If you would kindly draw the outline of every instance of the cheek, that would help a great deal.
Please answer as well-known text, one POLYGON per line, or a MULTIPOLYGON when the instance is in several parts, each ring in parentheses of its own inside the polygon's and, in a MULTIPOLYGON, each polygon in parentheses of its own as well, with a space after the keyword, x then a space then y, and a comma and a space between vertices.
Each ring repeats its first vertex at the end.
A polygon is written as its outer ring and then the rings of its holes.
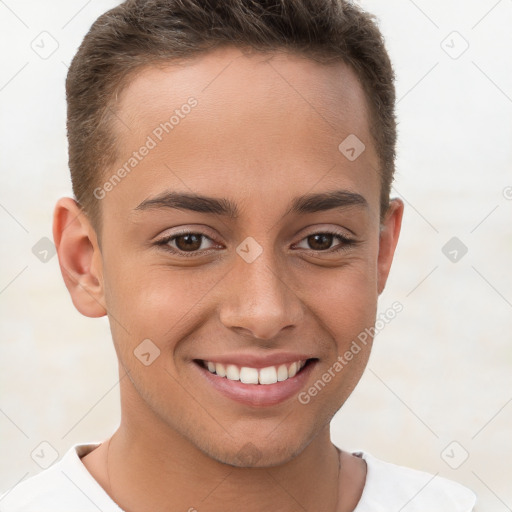
POLYGON ((192 317, 195 322, 201 313, 200 303, 212 287, 221 280, 224 274, 218 271, 194 272, 194 276, 188 271, 173 270, 160 266, 145 265, 141 262, 134 262, 131 267, 127 265, 116 265, 105 270, 105 295, 108 311, 115 320, 110 323, 118 335, 114 340, 123 340, 123 344, 135 345, 147 338, 154 340, 157 345, 163 349, 164 340, 167 347, 190 327, 192 317))
POLYGON ((368 361, 372 345, 371 328, 374 324, 377 307, 377 297, 374 278, 368 279, 365 264, 346 272, 339 270, 337 275, 324 280, 318 279, 314 282, 309 283, 318 293, 311 292, 308 301, 308 309, 315 315, 316 324, 326 332, 332 341, 326 356, 318 370, 316 378, 298 397, 300 403, 313 408, 319 422, 327 422, 342 407, 360 380, 368 361))
POLYGON ((176 382, 176 369, 174 365, 174 356, 179 348, 179 343, 194 327, 191 322, 202 321, 196 307, 212 284, 195 279, 191 282, 190 275, 185 272, 173 272, 167 269, 148 266, 138 263, 132 270, 118 266, 105 273, 106 277, 106 297, 112 335, 116 352, 121 365, 130 373, 131 383, 139 396, 156 410, 167 407, 165 400, 170 396, 174 397, 175 403, 182 394, 181 386, 176 382), (167 389, 166 393, 162 394, 161 389, 167 389))
MULTIPOLYGON (((320 370, 320 379, 324 378, 329 382, 326 393, 319 393, 315 400, 327 411, 334 413, 346 400, 357 384, 366 366, 372 345, 371 328, 374 324, 377 310, 377 275, 375 266, 376 248, 357 258, 353 258, 346 266, 326 271, 315 276, 304 276, 304 290, 310 290, 304 299, 317 324, 328 334, 332 341, 331 349, 320 370)), ((319 383, 316 388, 323 389, 323 384, 319 383)), ((312 395, 316 392, 313 388, 312 395)))
POLYGON ((323 269, 314 273, 303 273, 301 278, 304 301, 317 318, 340 344, 346 343, 348 339, 358 334, 367 327, 373 324, 376 315, 378 294, 377 289, 377 274, 375 262, 371 263, 373 255, 366 255, 347 261, 347 264, 338 268, 323 269))

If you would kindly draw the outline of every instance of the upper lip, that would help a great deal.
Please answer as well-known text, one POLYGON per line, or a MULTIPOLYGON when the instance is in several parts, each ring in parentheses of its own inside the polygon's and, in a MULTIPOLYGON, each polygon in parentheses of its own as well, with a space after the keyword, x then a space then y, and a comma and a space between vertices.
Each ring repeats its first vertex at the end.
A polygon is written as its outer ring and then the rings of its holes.
POLYGON ((257 354, 246 354, 240 353, 217 355, 207 356, 199 358, 195 358, 195 360, 199 360, 216 363, 220 363, 225 365, 229 364, 233 364, 240 367, 263 368, 271 366, 278 366, 282 364, 290 364, 294 362, 307 360, 313 358, 311 354, 284 352, 279 353, 257 354))

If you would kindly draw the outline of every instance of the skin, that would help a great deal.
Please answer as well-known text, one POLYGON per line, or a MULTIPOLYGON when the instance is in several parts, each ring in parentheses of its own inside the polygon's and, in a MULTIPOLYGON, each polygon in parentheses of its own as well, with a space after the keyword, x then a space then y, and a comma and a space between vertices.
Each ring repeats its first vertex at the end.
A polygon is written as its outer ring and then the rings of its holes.
MULTIPOLYGON (((329 422, 359 382, 372 348, 370 342, 305 406, 295 397, 269 407, 242 405, 220 394, 199 377, 195 360, 223 354, 298 352, 317 358, 304 390, 320 378, 366 327, 374 325, 378 296, 384 290, 399 235, 404 203, 394 198, 384 218, 380 219, 378 160, 370 134, 368 111, 363 90, 352 69, 342 63, 324 65, 300 56, 281 53, 248 55, 235 48, 222 48, 182 64, 143 68, 118 98, 118 162, 104 175, 107 180, 172 112, 194 97, 198 103, 101 202, 101 239, 72 198, 61 198, 55 208, 54 235, 63 276, 76 308, 87 317, 109 316, 119 367, 122 416, 120 426, 111 439, 83 458, 84 466, 126 512, 165 510, 227 511, 300 510, 353 511, 361 495, 366 477, 365 462, 345 451, 340 454, 330 440, 329 422), (170 190, 228 199, 239 208, 238 218, 163 207, 137 210, 139 204, 170 190), (360 194, 368 203, 303 214, 286 213, 295 197, 337 190, 360 194), (206 235, 192 256, 173 254, 154 242, 181 229, 206 235), (349 161, 337 147, 350 134, 356 134, 367 148, 355 161, 349 161), (148 338, 160 349, 160 355, 147 367, 134 354, 135 348, 148 338), (264 251, 250 264, 237 254, 236 247, 250 235, 264 251), (334 229, 358 243, 346 244, 335 236, 315 245, 311 236, 334 229), (239 459, 249 440, 258 460, 239 459)), ((186 247, 182 239, 169 243, 176 252, 186 247)))

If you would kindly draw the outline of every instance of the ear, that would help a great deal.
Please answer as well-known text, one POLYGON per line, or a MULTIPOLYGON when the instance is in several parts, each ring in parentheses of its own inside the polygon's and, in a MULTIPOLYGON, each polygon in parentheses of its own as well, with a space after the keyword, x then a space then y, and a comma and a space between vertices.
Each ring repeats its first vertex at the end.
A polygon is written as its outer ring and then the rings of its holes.
POLYGON ((60 198, 55 207, 53 221, 53 236, 57 251, 61 272, 66 286, 71 296, 73 303, 79 312, 88 317, 100 317, 106 315, 102 271, 102 259, 95 231, 85 213, 75 200, 68 197, 60 198))
POLYGON ((401 199, 395 198, 390 201, 390 205, 383 221, 381 224, 379 239, 378 270, 378 294, 381 294, 385 287, 393 259, 395 250, 399 237, 404 208, 404 204, 401 199))

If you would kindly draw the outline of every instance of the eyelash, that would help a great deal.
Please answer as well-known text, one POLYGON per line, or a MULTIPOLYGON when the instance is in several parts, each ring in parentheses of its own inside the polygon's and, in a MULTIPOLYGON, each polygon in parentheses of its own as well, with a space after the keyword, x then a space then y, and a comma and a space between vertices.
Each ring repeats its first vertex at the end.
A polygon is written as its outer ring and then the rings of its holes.
MULTIPOLYGON (((203 233, 191 231, 182 231, 184 232, 175 233, 159 240, 155 244, 162 247, 164 250, 180 256, 189 257, 193 257, 211 250, 211 249, 200 251, 192 251, 188 252, 173 248, 167 244, 173 240, 182 236, 189 235, 197 235, 214 242, 210 237, 203 233)), ((348 238, 345 235, 335 231, 322 231, 311 233, 299 241, 299 243, 311 236, 318 235, 331 235, 338 239, 341 242, 336 249, 318 250, 310 249, 306 251, 324 254, 336 254, 347 250, 358 243, 356 240, 348 238)))

